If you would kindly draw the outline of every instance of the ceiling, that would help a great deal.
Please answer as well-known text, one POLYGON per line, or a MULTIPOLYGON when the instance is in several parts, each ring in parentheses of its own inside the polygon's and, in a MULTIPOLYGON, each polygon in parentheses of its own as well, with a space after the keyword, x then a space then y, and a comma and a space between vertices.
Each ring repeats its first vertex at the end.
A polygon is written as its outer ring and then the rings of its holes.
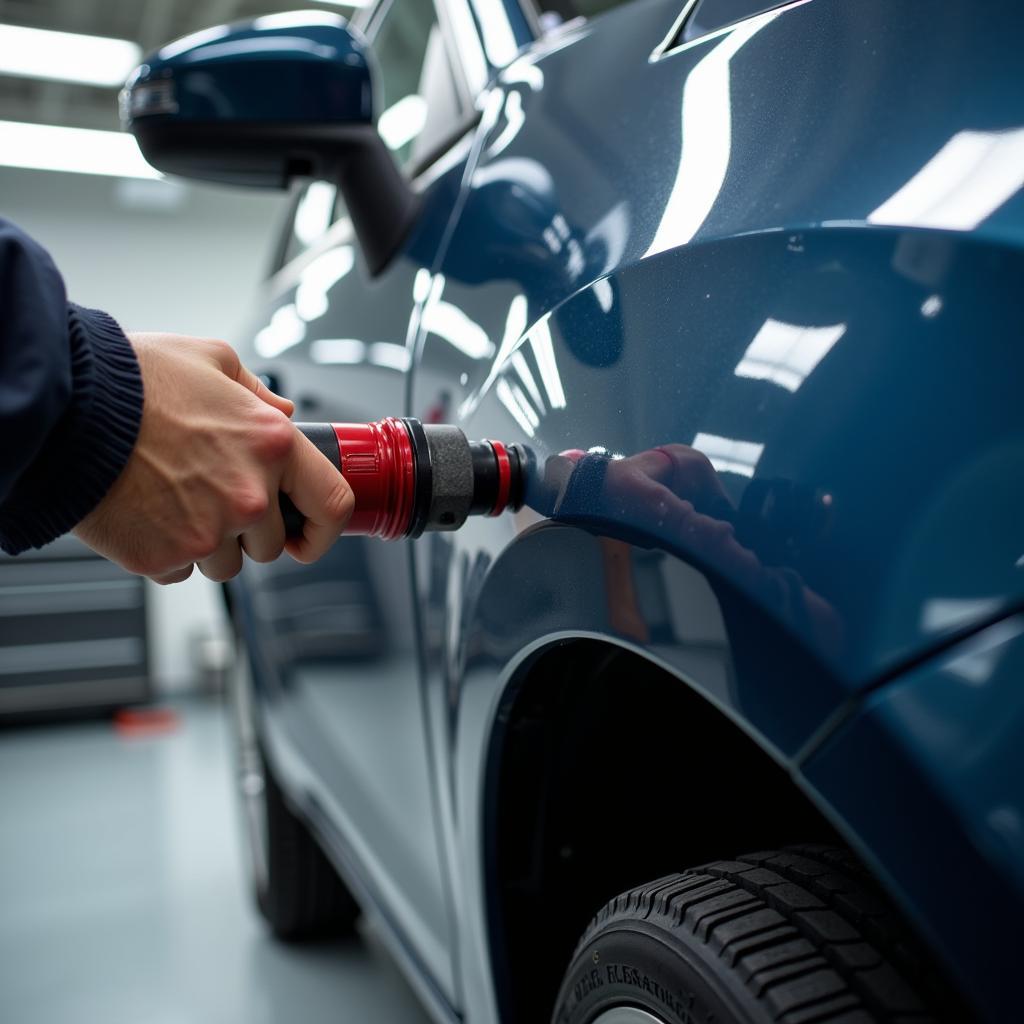
MULTIPOLYGON (((319 4, 285 0, 0 0, 0 23, 134 40, 146 52, 182 35, 231 20, 302 7, 351 14, 351 9, 328 3, 319 4)), ((117 89, 13 77, 0 74, 0 119, 113 130, 118 128, 117 89)))

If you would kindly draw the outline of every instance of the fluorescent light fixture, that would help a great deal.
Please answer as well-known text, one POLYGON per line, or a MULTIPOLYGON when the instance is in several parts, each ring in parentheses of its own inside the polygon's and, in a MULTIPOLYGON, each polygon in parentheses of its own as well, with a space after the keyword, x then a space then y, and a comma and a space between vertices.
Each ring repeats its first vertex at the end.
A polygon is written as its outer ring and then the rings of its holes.
POLYGON ((132 135, 116 132, 4 121, 0 121, 0 165, 15 167, 131 178, 159 179, 162 175, 145 161, 132 135))
POLYGON ((270 323, 258 332, 254 340, 254 345, 258 354, 266 358, 274 358, 303 341, 306 335, 306 323, 297 313, 294 304, 290 303, 279 308, 273 313, 270 323))
POLYGON ((360 8, 368 5, 371 0, 315 0, 313 1, 321 4, 346 8, 360 8))
POLYGON ((375 365, 400 371, 407 371, 411 365, 411 353, 405 346, 390 342, 374 342, 369 349, 369 361, 375 365))
POLYGON ((388 147, 393 150, 400 149, 420 134, 426 122, 427 114, 427 104, 422 96, 412 93, 399 100, 380 115, 377 126, 379 134, 388 147))
POLYGON ((318 339, 312 343, 310 349, 311 357, 315 362, 325 364, 356 364, 364 362, 366 357, 366 344, 360 339, 318 339))
POLYGON ((1024 128, 999 132, 962 131, 955 134, 902 188, 867 216, 868 223, 968 231, 975 228, 1024 186, 1024 128))
POLYGON ((126 40, 0 24, 0 74, 72 82, 104 87, 120 86, 141 59, 141 49, 136 43, 126 40))
POLYGON ((765 446, 758 443, 737 440, 698 432, 691 446, 705 455, 718 472, 730 472, 747 477, 752 477, 765 446))
POLYGON ((735 371, 736 376, 753 379, 770 381, 794 393, 845 333, 846 323, 816 327, 794 325, 769 318, 764 323, 746 351, 735 371))

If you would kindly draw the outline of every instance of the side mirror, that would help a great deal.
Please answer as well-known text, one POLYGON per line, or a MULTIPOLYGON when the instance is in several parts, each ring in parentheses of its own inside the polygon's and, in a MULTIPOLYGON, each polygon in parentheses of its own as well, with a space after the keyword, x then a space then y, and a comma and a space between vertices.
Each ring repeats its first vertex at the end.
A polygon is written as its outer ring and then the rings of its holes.
POLYGON ((295 177, 313 177, 339 184, 371 274, 383 268, 406 236, 416 215, 416 199, 374 126, 370 58, 366 42, 338 16, 314 11, 270 15, 198 32, 170 44, 150 55, 128 80, 120 98, 123 125, 134 134, 146 159, 155 167, 172 174, 238 185, 286 188, 295 177))

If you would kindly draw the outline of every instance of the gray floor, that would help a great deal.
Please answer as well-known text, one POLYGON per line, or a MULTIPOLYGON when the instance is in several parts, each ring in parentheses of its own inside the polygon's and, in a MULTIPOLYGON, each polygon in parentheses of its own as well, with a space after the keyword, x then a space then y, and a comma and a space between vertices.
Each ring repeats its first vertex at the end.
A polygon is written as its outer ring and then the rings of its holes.
POLYGON ((184 708, 181 727, 170 734, 125 740, 104 722, 0 732, 0 1021, 30 1024, 277 1024, 281 1022, 352 1024, 426 1024, 427 1019, 390 960, 367 931, 358 939, 316 948, 286 948, 269 939, 251 907, 245 885, 227 753, 227 731, 218 708, 200 705, 184 708))

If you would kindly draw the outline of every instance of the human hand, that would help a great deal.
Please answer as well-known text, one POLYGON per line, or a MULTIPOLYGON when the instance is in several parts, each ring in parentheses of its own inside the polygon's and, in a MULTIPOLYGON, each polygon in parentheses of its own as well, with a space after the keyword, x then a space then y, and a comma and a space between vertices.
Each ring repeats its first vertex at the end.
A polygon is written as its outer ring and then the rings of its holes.
POLYGON ((313 562, 328 550, 347 522, 355 505, 352 490, 330 462, 289 422, 293 403, 273 393, 241 364, 235 352, 224 342, 160 333, 137 333, 128 336, 139 360, 145 394, 141 427, 133 454, 109 493, 73 531, 90 547, 131 571, 161 583, 179 582, 189 577, 195 564, 209 578, 221 582, 240 572, 243 550, 257 562, 273 561, 284 549, 300 562, 313 562), (279 491, 286 492, 306 519, 302 537, 287 539, 278 503, 279 491))

